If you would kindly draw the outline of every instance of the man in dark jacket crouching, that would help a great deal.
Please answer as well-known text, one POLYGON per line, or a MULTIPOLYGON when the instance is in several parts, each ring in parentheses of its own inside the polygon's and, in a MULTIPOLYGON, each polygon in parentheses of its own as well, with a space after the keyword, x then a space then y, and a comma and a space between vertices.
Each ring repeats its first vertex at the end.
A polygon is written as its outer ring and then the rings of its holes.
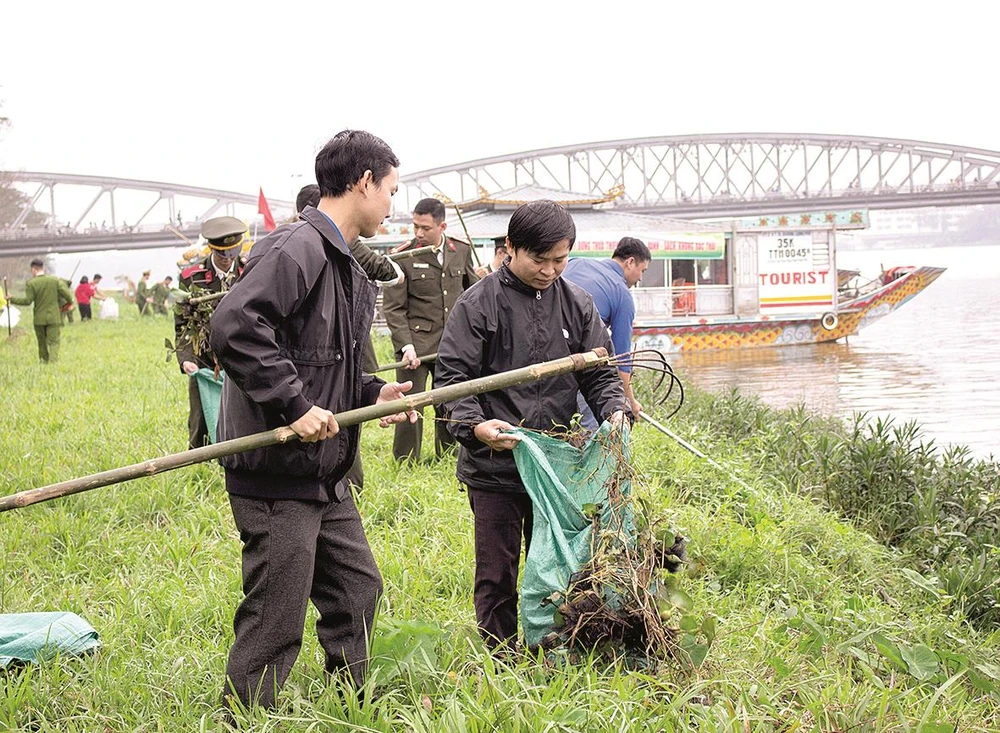
MULTIPOLYGON (((212 316, 211 345, 226 375, 217 431, 219 442, 288 424, 301 440, 222 458, 233 515, 242 541, 243 599, 234 617, 235 640, 229 654, 224 701, 232 707, 232 694, 244 703, 272 707, 301 647, 306 606, 310 598, 319 611, 317 633, 326 655, 326 670, 362 684, 367 667, 367 644, 382 582, 345 477, 358 449, 358 426, 340 430, 335 418, 337 412, 400 398, 411 384, 387 383, 362 372, 363 347, 374 313, 375 287, 350 255, 348 244, 359 236, 372 237, 388 213, 398 182, 398 159, 382 140, 364 131, 343 131, 329 141, 316 157, 316 174, 322 196, 318 208, 307 207, 297 222, 282 226, 254 245, 243 274, 212 316)), ((400 414, 382 420, 383 426, 417 416, 400 414)))
MULTIPOLYGON (((522 535, 526 551, 531 539, 532 507, 511 453, 520 438, 505 432, 517 425, 548 431, 570 425, 577 408, 576 395, 579 390, 595 414, 618 427, 624 418, 627 402, 615 367, 601 367, 458 400, 445 404, 450 416, 449 428, 460 444, 456 476, 467 486, 475 523, 475 571, 474 602, 480 633, 491 648, 511 646, 517 635, 517 581, 522 535)), ((603 347, 611 351, 610 337, 589 294, 561 277, 575 240, 575 225, 567 210, 549 200, 520 205, 510 220, 507 237, 509 261, 460 296, 445 327, 438 353, 435 378, 438 387, 603 347)))

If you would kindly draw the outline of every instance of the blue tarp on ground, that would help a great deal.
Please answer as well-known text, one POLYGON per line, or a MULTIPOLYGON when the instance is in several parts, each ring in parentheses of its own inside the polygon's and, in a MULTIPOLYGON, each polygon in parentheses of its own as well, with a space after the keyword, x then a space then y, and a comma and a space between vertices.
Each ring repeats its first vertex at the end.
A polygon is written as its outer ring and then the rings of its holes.
MULTIPOLYGON (((615 518, 608 497, 607 482, 618 472, 620 461, 628 462, 630 454, 630 433, 626 426, 612 436, 610 423, 605 422, 581 450, 568 443, 542 434, 520 430, 515 431, 522 439, 514 450, 516 466, 533 504, 533 523, 530 549, 525 562, 521 593, 521 622, 528 648, 536 647, 545 635, 553 630, 555 604, 542 605, 542 601, 556 591, 565 593, 572 575, 580 571, 591 559, 592 520, 584 514, 583 506, 587 504, 601 505, 601 523, 605 528, 624 520, 627 531, 633 532, 631 513, 615 518)), ((630 482, 624 479, 618 486, 626 498, 631 490, 630 482)))
POLYGON ((213 370, 202 368, 191 376, 197 383, 202 406, 209 437, 212 443, 216 442, 216 428, 225 373, 220 371, 219 380, 215 379, 213 370))
POLYGON ((98 633, 86 621, 74 613, 64 612, 49 612, 45 613, 0 614, 0 669, 15 661, 31 662, 44 660, 59 655, 79 655, 99 646, 98 633))

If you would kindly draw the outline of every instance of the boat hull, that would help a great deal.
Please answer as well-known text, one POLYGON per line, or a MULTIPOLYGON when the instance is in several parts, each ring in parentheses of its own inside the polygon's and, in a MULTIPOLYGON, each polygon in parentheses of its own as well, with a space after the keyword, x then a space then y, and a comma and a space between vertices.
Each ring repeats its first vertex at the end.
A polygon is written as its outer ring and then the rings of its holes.
POLYGON ((829 342, 855 334, 861 329, 891 313, 927 287, 944 272, 945 268, 921 267, 900 278, 869 293, 840 303, 835 313, 811 316, 778 318, 763 316, 752 318, 731 316, 706 318, 687 317, 658 322, 637 323, 634 329, 635 348, 653 348, 665 353, 712 350, 767 347, 829 342))

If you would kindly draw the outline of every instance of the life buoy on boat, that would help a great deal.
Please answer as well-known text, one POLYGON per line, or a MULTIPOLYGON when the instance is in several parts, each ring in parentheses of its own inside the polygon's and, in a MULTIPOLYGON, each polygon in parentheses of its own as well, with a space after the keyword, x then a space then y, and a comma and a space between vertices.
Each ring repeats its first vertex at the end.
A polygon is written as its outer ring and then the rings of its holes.
POLYGON ((821 317, 821 324, 824 329, 830 331, 834 330, 838 326, 839 320, 836 314, 831 312, 828 312, 821 317))

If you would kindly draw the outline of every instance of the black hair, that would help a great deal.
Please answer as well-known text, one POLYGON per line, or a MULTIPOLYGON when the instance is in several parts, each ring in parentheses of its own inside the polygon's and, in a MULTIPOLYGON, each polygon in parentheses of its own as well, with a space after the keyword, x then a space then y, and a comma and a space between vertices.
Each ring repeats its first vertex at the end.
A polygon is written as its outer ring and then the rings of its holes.
POLYGON ((89 282, 88 277, 85 275, 80 278, 80 284, 85 284, 89 282))
POLYGON ((533 254, 545 254, 558 242, 568 238, 571 250, 576 238, 576 228, 572 218, 565 208, 550 200, 540 200, 520 205, 514 212, 509 222, 507 236, 513 249, 518 250, 524 249, 533 254))
POLYGON ((626 236, 620 240, 612 256, 615 259, 626 260, 631 257, 638 262, 646 262, 651 260, 651 254, 647 246, 640 240, 636 238, 626 236))
POLYGON ((93 277, 93 281, 95 282, 102 279, 102 276, 99 274, 95 274, 93 277))
POLYGON ((384 141, 368 132, 352 130, 343 130, 326 143, 317 155, 315 165, 316 178, 322 197, 338 197, 344 194, 363 177, 366 171, 371 170, 373 183, 379 185, 392 168, 399 166, 398 158, 384 141))
POLYGON ((317 207, 321 198, 320 189, 318 185, 314 184, 310 184, 305 186, 298 192, 295 203, 296 213, 300 213, 307 206, 317 207))
POLYGON ((493 237, 495 252, 503 250, 506 251, 506 236, 500 236, 496 237, 493 237))
POLYGON ((35 268, 44 268, 44 261, 40 259, 36 258, 31 260, 30 267, 35 268))
POLYGON ((417 202, 416 206, 414 207, 413 214, 418 215, 431 215, 436 224, 442 223, 446 217, 446 209, 444 204, 440 200, 433 198, 424 198, 417 202))

